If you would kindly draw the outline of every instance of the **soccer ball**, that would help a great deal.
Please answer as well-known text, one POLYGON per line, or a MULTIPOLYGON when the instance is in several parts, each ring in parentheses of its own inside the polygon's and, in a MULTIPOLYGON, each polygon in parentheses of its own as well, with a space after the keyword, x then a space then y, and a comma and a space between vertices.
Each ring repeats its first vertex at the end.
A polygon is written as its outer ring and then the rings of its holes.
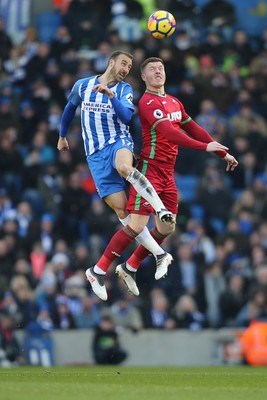
POLYGON ((174 16, 169 12, 167 11, 159 10, 157 11, 156 11, 149 17, 148 22, 148 29, 154 38, 159 39, 164 39, 171 36, 174 32, 175 31, 176 23, 174 16))

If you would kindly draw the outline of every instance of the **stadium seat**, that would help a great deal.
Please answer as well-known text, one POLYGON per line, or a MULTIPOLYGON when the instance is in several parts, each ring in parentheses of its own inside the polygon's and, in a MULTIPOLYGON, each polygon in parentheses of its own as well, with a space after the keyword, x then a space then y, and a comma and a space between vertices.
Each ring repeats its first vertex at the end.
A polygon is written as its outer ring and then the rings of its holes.
POLYGON ((41 337, 32 337, 26 334, 24 338, 24 349, 26 361, 28 365, 39 366, 49 367, 55 365, 53 351, 53 344, 51 336, 41 337))
POLYGON ((176 179, 176 184, 178 188, 181 198, 183 201, 193 203, 196 199, 196 191, 197 187, 198 179, 196 176, 192 175, 185 175, 181 176, 177 176, 176 179))
POLYGON ((62 19, 60 14, 56 12, 46 12, 39 14, 36 19, 36 26, 38 37, 38 38, 41 42, 50 43, 54 36, 59 26, 61 25, 62 19))
POLYGON ((225 224, 221 219, 217 218, 213 218, 210 220, 210 224, 213 229, 214 229, 217 234, 221 234, 225 232, 225 224))
POLYGON ((203 220, 205 216, 205 212, 203 207, 200 204, 196 203, 195 203, 190 205, 190 209, 191 217, 195 219, 202 220, 203 220))

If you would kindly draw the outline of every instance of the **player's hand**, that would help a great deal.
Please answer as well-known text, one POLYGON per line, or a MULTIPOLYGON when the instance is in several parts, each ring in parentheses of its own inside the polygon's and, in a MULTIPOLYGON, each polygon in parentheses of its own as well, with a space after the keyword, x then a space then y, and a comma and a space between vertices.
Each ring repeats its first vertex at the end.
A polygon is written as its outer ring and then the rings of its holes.
POLYGON ((227 164, 226 171, 232 171, 238 166, 238 162, 235 158, 235 157, 231 155, 228 152, 227 154, 224 158, 224 160, 225 160, 227 164))
POLYGON ((57 145, 57 149, 61 152, 65 152, 69 150, 69 145, 67 139, 63 137, 59 137, 57 145))
POLYGON ((98 84, 93 86, 92 91, 96 91, 96 93, 99 93, 106 94, 110 99, 114 97, 114 92, 105 85, 103 84, 98 84))
POLYGON ((216 141, 215 141, 208 143, 206 150, 208 152, 225 151, 229 150, 227 149, 229 148, 225 146, 216 141))

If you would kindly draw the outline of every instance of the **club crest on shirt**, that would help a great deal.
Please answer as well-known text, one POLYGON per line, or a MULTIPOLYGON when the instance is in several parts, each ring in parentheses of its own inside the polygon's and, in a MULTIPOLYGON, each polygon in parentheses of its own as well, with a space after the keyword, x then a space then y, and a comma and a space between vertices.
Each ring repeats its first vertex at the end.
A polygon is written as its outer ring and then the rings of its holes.
POLYGON ((159 109, 155 109, 157 110, 154 110, 153 114, 156 119, 159 119, 163 117, 163 112, 159 109))

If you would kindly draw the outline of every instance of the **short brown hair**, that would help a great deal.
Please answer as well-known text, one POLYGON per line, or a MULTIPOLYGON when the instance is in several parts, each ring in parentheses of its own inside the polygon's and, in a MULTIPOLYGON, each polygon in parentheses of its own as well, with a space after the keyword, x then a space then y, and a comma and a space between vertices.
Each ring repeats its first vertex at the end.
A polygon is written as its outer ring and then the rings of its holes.
POLYGON ((124 55, 130 59, 133 60, 133 55, 125 51, 116 50, 118 51, 114 51, 111 55, 109 59, 109 62, 112 58, 112 60, 116 60, 121 54, 124 55))
POLYGON ((164 66, 164 63, 162 59, 157 57, 150 57, 146 59, 145 59, 141 65, 140 70, 141 68, 141 72, 143 72, 144 69, 148 63, 155 62, 161 62, 164 66))

